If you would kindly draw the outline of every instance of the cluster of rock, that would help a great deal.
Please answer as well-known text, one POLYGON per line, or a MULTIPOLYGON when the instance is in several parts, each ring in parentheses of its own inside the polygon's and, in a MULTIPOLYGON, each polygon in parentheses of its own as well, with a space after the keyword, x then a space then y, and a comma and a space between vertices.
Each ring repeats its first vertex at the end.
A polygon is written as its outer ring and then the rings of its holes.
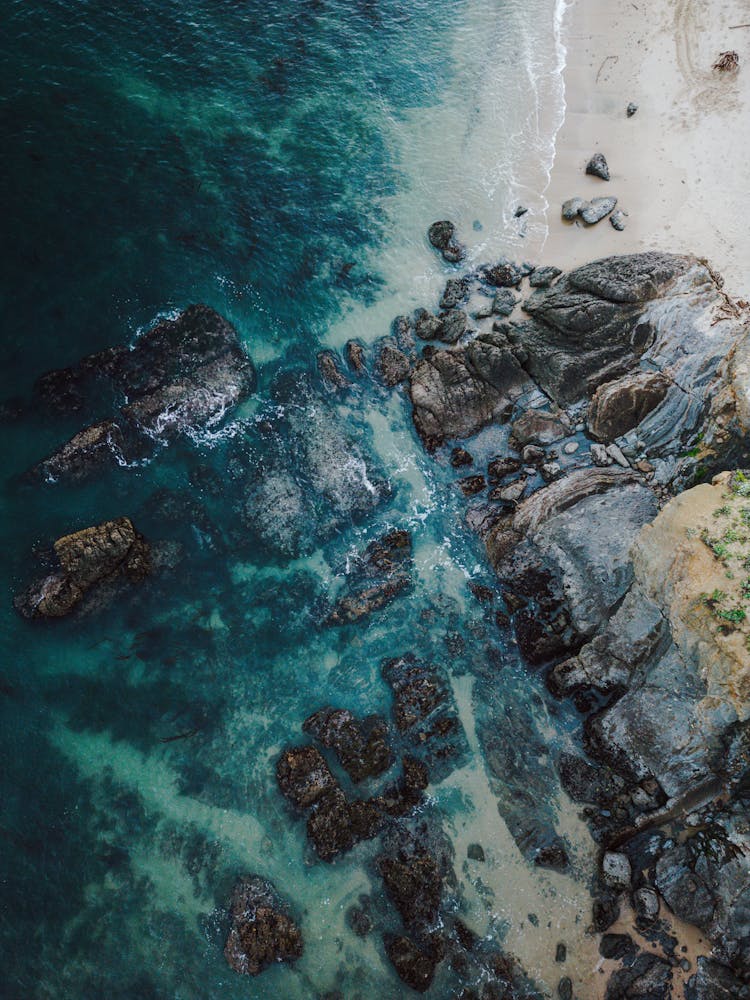
MULTIPOLYGON (((410 367, 407 387, 417 431, 430 452, 496 424, 507 427, 506 450, 489 461, 486 473, 464 474, 457 484, 469 501, 468 520, 483 536, 520 649, 530 664, 546 668, 553 693, 572 697, 585 716, 586 749, 596 768, 583 756, 561 762, 562 780, 575 799, 589 805, 592 825, 603 846, 616 841, 633 874, 627 885, 614 886, 604 874, 594 922, 603 931, 616 919, 619 893, 628 892, 643 918, 658 912, 660 896, 677 915, 701 927, 715 945, 715 959, 704 961, 690 982, 691 998, 713 997, 708 984, 718 977, 740 990, 750 964, 750 829, 737 818, 749 806, 750 674, 744 607, 729 600, 719 577, 746 579, 747 570, 727 563, 725 538, 737 537, 737 526, 713 538, 709 523, 732 499, 728 476, 669 499, 692 480, 749 456, 748 328, 741 309, 727 298, 710 269, 695 258, 652 253, 598 261, 532 289, 510 320, 471 307, 478 296, 488 296, 487 274, 496 274, 514 288, 522 287, 521 269, 506 262, 451 281, 450 292, 461 279, 467 331, 453 347, 428 347, 410 367), (684 831, 680 838, 654 833, 668 821, 684 831), (653 858, 642 857, 645 828, 652 832, 653 858)), ((678 957, 635 954, 612 979, 609 996, 640 996, 665 987, 678 957)), ((470 445, 455 446, 449 460, 461 473, 474 464, 470 445)), ((415 330, 420 314, 397 323, 415 330)))
POLYGON ((278 896, 271 883, 257 875, 248 875, 239 879, 233 889, 230 905, 231 926, 225 944, 224 955, 231 968, 239 974, 257 975, 270 965, 279 962, 293 962, 300 958, 303 952, 303 941, 301 931, 278 896))
MULTIPOLYGON (((626 228, 627 213, 619 209, 615 211, 617 204, 617 197, 595 197, 589 201, 579 197, 574 197, 564 202, 562 206, 562 218, 570 223, 580 219, 587 225, 595 225, 609 215, 611 226, 619 232, 626 228)), ((587 175, 594 176, 608 182, 610 178, 609 166, 603 154, 597 153, 589 160, 585 171, 587 175)), ((627 115, 631 116, 629 108, 627 115)))
POLYGON ((127 463, 150 451, 155 441, 165 440, 215 423, 252 392, 256 379, 254 366, 241 347, 235 328, 215 311, 204 305, 193 305, 173 319, 166 319, 138 337, 132 347, 113 347, 81 359, 75 366, 50 372, 41 377, 35 385, 35 405, 63 415, 97 414, 97 419, 88 424, 30 471, 47 479, 77 481, 112 463, 127 463))

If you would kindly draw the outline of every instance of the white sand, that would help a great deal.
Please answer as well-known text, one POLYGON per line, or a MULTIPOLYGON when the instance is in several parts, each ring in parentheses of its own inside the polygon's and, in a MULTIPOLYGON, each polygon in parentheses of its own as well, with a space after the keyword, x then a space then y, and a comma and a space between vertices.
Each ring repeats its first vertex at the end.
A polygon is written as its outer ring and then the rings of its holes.
POLYGON ((747 193, 747 165, 750 148, 750 27, 733 30, 729 26, 750 23, 750 8, 745 0, 578 0, 568 9, 563 30, 567 48, 565 121, 559 133, 551 182, 547 192, 549 236, 540 257, 543 262, 567 268, 607 255, 654 249, 690 252, 707 259, 725 278, 728 293, 742 297, 750 291, 750 232, 744 210, 747 193), (574 195, 586 198, 613 194, 629 215, 627 231, 618 234, 606 220, 591 228, 565 223, 560 216, 560 204, 574 195), (612 179, 609 183, 584 175, 585 164, 596 150, 606 154, 612 179), (719 52, 734 48, 740 56, 739 72, 721 73, 711 68, 719 52), (624 109, 631 100, 640 105, 637 114, 628 120, 624 109))

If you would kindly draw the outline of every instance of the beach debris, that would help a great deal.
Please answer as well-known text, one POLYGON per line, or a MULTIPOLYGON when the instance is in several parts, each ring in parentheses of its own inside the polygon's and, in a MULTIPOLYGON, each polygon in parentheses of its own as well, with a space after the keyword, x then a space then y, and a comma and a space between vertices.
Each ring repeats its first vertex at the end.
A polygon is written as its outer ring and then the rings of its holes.
POLYGON ((623 231, 626 227, 627 223, 626 220, 628 213, 618 209, 611 214, 610 218, 610 222, 613 228, 618 231, 623 231))
POLYGON ((617 204, 617 199, 613 197, 591 199, 591 202, 584 205, 578 210, 581 217, 587 224, 592 225, 600 221, 612 212, 617 204))
POLYGON ((603 60, 601 64, 597 73, 595 82, 598 84, 601 74, 604 68, 609 61, 611 61, 616 64, 619 60, 619 55, 607 55, 603 60))
POLYGON ((730 51, 721 52, 712 69, 726 72, 739 69, 739 56, 736 51, 730 50, 730 51))
POLYGON ((568 221, 572 221, 576 219, 579 213, 579 210, 585 206, 586 202, 581 197, 574 197, 564 202, 562 206, 562 217, 568 221))
POLYGON ((610 175, 606 157, 601 153, 595 153, 589 161, 586 167, 586 174, 598 177, 605 181, 610 181, 610 175))
POLYGON ((528 213, 528 208, 523 205, 519 205, 516 209, 514 214, 515 218, 519 218, 528 213))
POLYGON ((465 257, 465 247, 455 239, 456 230, 455 225, 447 220, 441 220, 430 225, 428 232, 428 238, 431 245, 440 252, 445 260, 450 263, 458 263, 465 257))
POLYGON ((637 112, 639 107, 635 102, 630 102, 626 109, 626 113, 628 118, 633 117, 637 112))

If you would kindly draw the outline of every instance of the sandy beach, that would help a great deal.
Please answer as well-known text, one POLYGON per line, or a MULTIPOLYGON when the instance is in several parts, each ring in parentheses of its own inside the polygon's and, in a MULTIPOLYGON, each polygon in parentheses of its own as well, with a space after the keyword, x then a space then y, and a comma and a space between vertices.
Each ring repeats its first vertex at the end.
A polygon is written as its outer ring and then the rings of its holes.
POLYGON ((706 258, 725 278, 728 293, 741 297, 750 291, 750 233, 742 207, 746 193, 746 164, 750 147, 750 27, 731 27, 750 23, 748 5, 740 0, 661 0, 648 3, 619 0, 576 0, 567 10, 563 29, 566 48, 566 118, 557 138, 556 156, 547 193, 549 236, 541 256, 543 263, 569 268, 603 256, 654 249, 691 252, 706 258), (593 227, 563 222, 560 215, 561 203, 574 195, 588 198, 613 194, 628 217, 626 231, 619 233, 605 220, 593 227), (584 174, 585 164, 597 150, 607 157, 611 175, 609 183, 584 174), (720 52, 734 48, 741 58, 739 71, 724 73, 711 69, 720 52), (631 100, 639 106, 636 114, 628 119, 625 109, 631 100))

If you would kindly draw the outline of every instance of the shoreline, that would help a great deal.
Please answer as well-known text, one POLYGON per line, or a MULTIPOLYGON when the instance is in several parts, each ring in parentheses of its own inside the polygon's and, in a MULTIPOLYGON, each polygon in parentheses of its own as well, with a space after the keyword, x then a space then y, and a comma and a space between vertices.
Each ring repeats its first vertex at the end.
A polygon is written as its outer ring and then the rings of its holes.
POLYGON ((750 134, 744 126, 750 102, 750 30, 729 28, 747 21, 740 0, 723 0, 721 6, 675 0, 661 0, 651 5, 619 4, 613 0, 573 0, 564 13, 561 42, 565 48, 565 119, 557 134, 550 182, 544 194, 548 207, 546 240, 538 255, 539 263, 569 269, 603 257, 656 249, 705 257, 725 279, 729 294, 742 295, 750 285, 750 233, 737 209, 745 195, 741 166, 750 150, 750 134), (617 196, 619 208, 629 213, 625 232, 616 232, 606 218, 593 227, 562 221, 559 206, 571 196, 589 197, 617 196), (612 178, 608 183, 585 174, 585 165, 595 151, 605 154, 612 178), (731 47, 740 53, 739 72, 722 73, 711 69, 719 53, 731 47), (625 113, 631 100, 640 107, 631 119, 625 113))

